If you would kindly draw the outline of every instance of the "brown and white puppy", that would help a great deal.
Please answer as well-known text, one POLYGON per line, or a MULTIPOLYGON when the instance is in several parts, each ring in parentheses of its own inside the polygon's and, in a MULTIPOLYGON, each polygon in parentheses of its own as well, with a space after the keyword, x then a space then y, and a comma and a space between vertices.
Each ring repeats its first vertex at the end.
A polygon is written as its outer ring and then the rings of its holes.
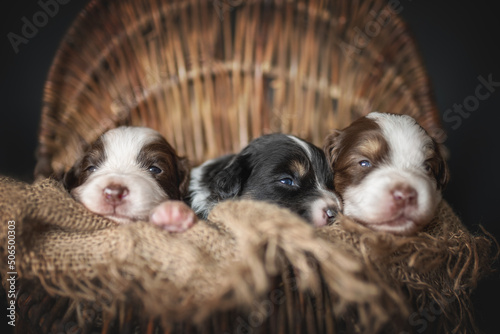
POLYGON ((191 174, 190 191, 191 208, 204 219, 216 204, 227 199, 244 198, 270 202, 289 209, 301 216, 310 223, 316 226, 322 226, 332 222, 337 214, 341 209, 341 203, 333 189, 333 178, 327 161, 323 151, 312 144, 296 137, 279 133, 262 136, 254 140, 238 154, 229 155, 208 161, 193 170, 191 174))
POLYGON ((373 229, 404 235, 409 235, 421 229, 430 222, 442 197, 441 192, 448 180, 448 171, 439 146, 411 116, 373 112, 364 117, 360 118, 342 131, 335 131, 327 137, 324 148, 333 170, 335 191, 343 198, 344 214, 373 229))
POLYGON ((119 127, 106 132, 91 145, 84 155, 66 174, 64 178, 64 183, 74 198, 93 212, 102 215, 119 223, 129 223, 135 221, 149 221, 160 226, 169 231, 182 231, 190 227, 197 220, 194 212, 185 204, 181 201, 187 192, 189 183, 189 167, 186 159, 178 157, 175 151, 159 133, 149 128, 141 127, 119 127))

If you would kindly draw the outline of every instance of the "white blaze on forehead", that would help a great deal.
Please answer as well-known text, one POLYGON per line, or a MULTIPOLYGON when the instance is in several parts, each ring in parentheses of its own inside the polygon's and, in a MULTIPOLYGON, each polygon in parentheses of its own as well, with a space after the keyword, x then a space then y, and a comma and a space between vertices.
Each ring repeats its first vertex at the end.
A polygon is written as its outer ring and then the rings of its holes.
POLYGON ((311 160, 312 162, 312 154, 311 149, 308 144, 304 141, 294 136, 290 135, 287 136, 291 139, 301 147, 303 148, 303 149, 306 153, 310 161, 311 160))
POLYGON ((366 117, 373 120, 379 125, 384 136, 389 146, 390 163, 395 167, 405 169, 415 167, 421 167, 428 157, 426 157, 427 147, 432 146, 432 139, 416 122, 412 117, 405 115, 396 115, 383 113, 373 112, 366 117))
POLYGON ((152 142, 160 136, 159 133, 149 128, 141 127, 121 127, 110 130, 103 135, 102 139, 106 158, 104 164, 111 167, 120 167, 121 172, 131 171, 125 167, 137 168, 137 158, 143 147, 152 142))
POLYGON ((147 220, 150 211, 157 205, 169 197, 147 170, 137 159, 143 147, 161 138, 159 133, 149 128, 137 127, 121 127, 107 131, 101 138, 105 155, 104 160, 82 185, 72 190, 72 194, 91 211, 115 219, 121 222, 128 220, 147 220), (128 194, 123 200, 121 204, 115 207, 107 203, 103 195, 103 190, 111 184, 118 184, 129 190, 128 194))

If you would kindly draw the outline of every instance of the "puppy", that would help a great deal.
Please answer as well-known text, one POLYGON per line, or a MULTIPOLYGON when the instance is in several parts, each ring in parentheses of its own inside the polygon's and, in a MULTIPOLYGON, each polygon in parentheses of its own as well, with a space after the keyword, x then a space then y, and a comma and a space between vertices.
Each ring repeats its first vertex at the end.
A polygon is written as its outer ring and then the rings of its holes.
POLYGON ((75 199, 80 202, 91 211, 123 224, 135 221, 150 221, 170 231, 182 231, 190 227, 197 220, 194 212, 185 204, 181 200, 187 193, 189 182, 189 167, 186 159, 178 157, 175 151, 159 133, 149 128, 141 127, 119 127, 106 132, 91 145, 82 158, 64 176, 65 185, 75 199))
POLYGON ((324 149, 334 172, 334 187, 343 200, 344 213, 372 229, 404 235, 412 234, 426 226, 434 216, 436 208, 442 197, 441 192, 448 181, 448 171, 439 146, 411 116, 373 112, 357 120, 344 130, 334 132, 327 137, 324 149))
POLYGON ((190 186, 190 196, 191 206, 196 213, 205 219, 215 204, 224 200, 238 197, 271 202, 283 207, 287 208, 300 215, 315 226, 323 226, 332 220, 341 208, 340 200, 333 191, 333 179, 325 155, 320 149, 309 143, 296 137, 282 134, 273 134, 260 137, 254 140, 238 154, 234 154, 211 160, 192 170, 190 186))

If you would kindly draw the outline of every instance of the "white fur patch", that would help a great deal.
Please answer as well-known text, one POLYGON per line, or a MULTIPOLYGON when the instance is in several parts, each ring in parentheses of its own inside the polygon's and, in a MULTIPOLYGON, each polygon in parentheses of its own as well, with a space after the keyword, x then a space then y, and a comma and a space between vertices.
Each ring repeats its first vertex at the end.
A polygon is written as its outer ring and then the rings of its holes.
POLYGON ((421 170, 425 161, 425 148, 432 144, 432 140, 416 122, 412 117, 405 115, 395 115, 375 112, 370 114, 366 117, 373 120, 379 125, 386 140, 389 146, 390 152, 390 165, 400 169, 412 169, 421 170))
POLYGON ((83 184, 72 190, 72 194, 91 211, 122 222, 133 220, 148 220, 149 213, 155 206, 169 198, 165 192, 150 173, 138 162, 137 158, 143 147, 158 138, 159 134, 152 129, 139 127, 120 127, 106 132, 102 137, 105 159, 101 165, 88 178, 83 184), (104 200, 103 190, 111 184, 117 184, 128 189, 128 194, 123 199, 121 204, 115 207, 104 200))
POLYGON ((377 113, 371 113, 366 117, 375 121, 380 127, 389 148, 388 155, 381 164, 371 167, 375 168, 358 184, 347 187, 343 195, 344 205, 344 213, 378 230, 404 234, 411 233, 430 221, 434 214, 441 197, 435 179, 426 173, 424 165, 427 158, 426 153, 433 141, 416 122, 413 118, 406 116, 377 113), (415 205, 409 205, 402 208, 395 204, 392 193, 398 185, 415 189, 417 198, 415 205))
POLYGON ((322 196, 311 203, 312 223, 316 226, 322 226, 327 225, 330 218, 328 216, 327 211, 333 208, 338 208, 339 212, 342 207, 340 202, 337 196, 333 193, 320 186, 319 190, 322 192, 322 196))
POLYGON ((305 152, 309 159, 310 160, 312 160, 312 153, 310 148, 308 144, 302 140, 294 136, 290 135, 288 135, 288 137, 298 144, 305 152))
POLYGON ((190 176, 190 184, 189 188, 192 195, 191 200, 191 207, 194 212, 199 215, 203 213, 208 213, 211 209, 213 205, 209 199, 210 194, 210 190, 202 185, 201 180, 203 176, 205 167, 213 162, 215 160, 210 160, 197 167, 192 169, 190 176))

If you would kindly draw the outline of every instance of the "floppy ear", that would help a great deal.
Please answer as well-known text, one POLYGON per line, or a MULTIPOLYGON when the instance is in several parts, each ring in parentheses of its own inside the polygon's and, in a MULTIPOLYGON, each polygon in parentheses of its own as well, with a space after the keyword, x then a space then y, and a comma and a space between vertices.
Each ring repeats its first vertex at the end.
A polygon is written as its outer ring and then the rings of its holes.
POLYGON ((449 181, 449 170, 446 161, 448 157, 449 154, 446 147, 442 144, 437 144, 437 151, 439 155, 439 161, 438 172, 437 176, 438 188, 442 190, 445 188, 449 181))
POLYGON ((230 161, 229 164, 216 174, 212 181, 212 191, 217 200, 220 201, 238 196, 241 192, 243 184, 245 183, 249 176, 251 167, 249 165, 248 155, 244 154, 240 154, 230 161))
POLYGON ((446 133, 442 128, 436 127, 426 130, 422 127, 423 130, 431 137, 437 157, 438 163, 435 171, 434 171, 438 189, 443 190, 449 182, 449 170, 446 162, 449 158, 450 153, 446 146, 442 143, 446 140, 446 133))
POLYGON ((80 166, 80 161, 77 161, 71 168, 60 177, 57 178, 61 180, 62 180, 63 186, 69 191, 70 191, 78 185, 79 176, 81 167, 80 166))
POLYGON ((190 174, 190 169, 191 169, 189 160, 187 158, 181 157, 177 157, 177 169, 179 184, 179 188, 181 199, 185 198, 185 196, 187 196, 189 190, 190 174))
POLYGON ((342 133, 344 133, 340 130, 334 130, 331 134, 326 137, 323 149, 328 161, 330 166, 332 167, 335 163, 338 157, 339 153, 338 147, 339 147, 340 142, 342 133))

